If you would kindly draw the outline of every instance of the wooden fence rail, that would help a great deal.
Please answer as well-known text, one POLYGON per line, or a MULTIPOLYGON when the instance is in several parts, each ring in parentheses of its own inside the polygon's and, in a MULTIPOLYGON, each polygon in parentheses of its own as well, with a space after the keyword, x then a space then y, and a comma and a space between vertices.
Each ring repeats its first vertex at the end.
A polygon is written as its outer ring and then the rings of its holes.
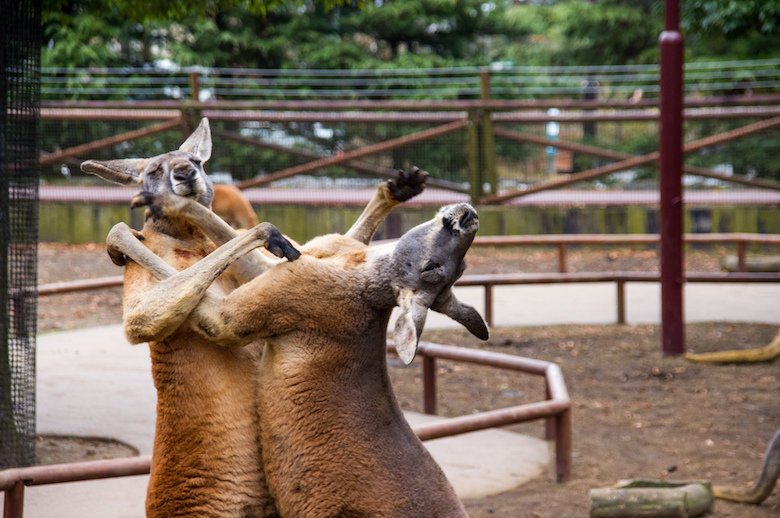
MULTIPOLYGON (((215 121, 258 121, 282 123, 303 122, 329 124, 357 123, 366 124, 439 124, 439 126, 382 142, 378 142, 334 156, 311 157, 306 163, 247 179, 238 184, 240 188, 255 186, 337 165, 373 176, 386 177, 386 170, 368 167, 359 159, 429 140, 457 131, 465 131, 466 168, 470 188, 443 183, 440 187, 469 192, 473 203, 499 204, 537 192, 556 189, 636 167, 657 165, 658 152, 635 156, 613 150, 530 135, 500 127, 509 124, 540 124, 552 122, 592 123, 596 122, 657 120, 658 112, 653 103, 628 105, 621 101, 607 103, 560 100, 557 113, 548 113, 545 108, 550 101, 539 102, 491 100, 489 85, 483 85, 481 99, 458 101, 277 101, 269 104, 263 101, 161 101, 124 103, 95 101, 47 102, 41 108, 42 120, 115 120, 164 121, 150 127, 41 155, 41 164, 64 162, 101 148, 180 126, 182 132, 187 135, 199 116, 205 116, 215 121), (494 141, 496 137, 560 149, 615 161, 609 164, 543 181, 523 189, 500 192, 494 141)), ((733 130, 699 139, 686 145, 685 151, 690 152, 774 129, 780 124, 780 108, 757 101, 746 107, 750 99, 721 99, 723 105, 703 107, 689 99, 685 119, 755 119, 759 121, 733 130)), ((725 175, 707 168, 686 165, 686 173, 757 188, 780 190, 780 182, 741 175, 725 175)), ((275 151, 302 157, 299 149, 276 145, 275 151)), ((257 139, 257 147, 265 146, 259 139, 243 138, 245 144, 257 139)))
MULTIPOLYGON (((555 363, 488 351, 480 351, 462 347, 421 342, 417 353, 423 360, 423 397, 425 413, 436 414, 436 359, 481 365, 544 377, 546 400, 445 419, 413 427, 415 434, 423 441, 453 436, 469 432, 541 419, 545 420, 545 438, 555 442, 555 472, 557 482, 568 482, 571 477, 572 439, 571 402, 561 368, 555 363)), ((23 518, 24 487, 150 474, 151 458, 147 456, 65 464, 8 469, 0 472, 0 491, 4 491, 4 518, 23 518)), ((395 344, 388 340, 387 347, 389 353, 395 353, 395 344)))

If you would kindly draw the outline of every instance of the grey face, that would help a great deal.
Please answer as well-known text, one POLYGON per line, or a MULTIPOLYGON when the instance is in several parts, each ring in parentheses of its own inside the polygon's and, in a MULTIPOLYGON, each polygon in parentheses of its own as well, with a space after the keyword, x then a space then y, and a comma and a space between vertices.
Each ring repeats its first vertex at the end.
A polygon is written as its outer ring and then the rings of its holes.
POLYGON ((403 287, 425 293, 430 300, 429 307, 441 292, 449 289, 462 274, 465 268, 464 258, 479 227, 479 220, 476 212, 472 206, 464 203, 444 207, 439 210, 435 218, 410 230, 400 239, 393 252, 393 263, 397 269, 397 278, 403 287))
POLYGON ((462 274, 465 268, 464 258, 479 226, 477 212, 468 204, 462 203, 441 208, 433 220, 415 227, 404 235, 394 247, 391 258, 391 277, 396 297, 396 303, 400 309, 395 326, 394 336, 399 357, 407 364, 413 360, 429 309, 442 313, 463 325, 473 334, 483 340, 488 338, 489 332, 484 321, 474 308, 458 301, 451 289, 453 284, 462 274))
POLYGON ((213 196, 213 184, 203 169, 202 160, 192 153, 185 151, 175 151, 154 157, 145 168, 142 176, 144 190, 154 194, 163 194, 167 192, 172 192, 179 196, 191 198, 206 206, 210 206, 213 196))

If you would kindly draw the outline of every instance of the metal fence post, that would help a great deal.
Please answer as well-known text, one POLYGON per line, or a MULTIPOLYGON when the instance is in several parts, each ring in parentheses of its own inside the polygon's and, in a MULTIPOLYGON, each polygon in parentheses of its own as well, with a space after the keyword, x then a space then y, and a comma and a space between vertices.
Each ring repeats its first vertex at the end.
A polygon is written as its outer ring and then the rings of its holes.
POLYGON ((5 491, 4 498, 4 507, 3 518, 23 518, 24 488, 24 483, 21 481, 17 481, 12 488, 5 491))
POLYGON ((3 8, 4 29, 0 33, 0 174, 0 469, 35 464, 36 411, 35 402, 35 372, 37 285, 36 267, 38 250, 40 154, 40 88, 41 2, 18 2, 3 8))
POLYGON ((664 355, 677 355, 685 353, 683 307, 683 275, 682 216, 683 106, 683 53, 684 43, 679 31, 679 0, 665 0, 665 29, 659 37, 660 53, 660 116, 659 131, 660 177, 661 291, 661 317, 662 351, 664 355))

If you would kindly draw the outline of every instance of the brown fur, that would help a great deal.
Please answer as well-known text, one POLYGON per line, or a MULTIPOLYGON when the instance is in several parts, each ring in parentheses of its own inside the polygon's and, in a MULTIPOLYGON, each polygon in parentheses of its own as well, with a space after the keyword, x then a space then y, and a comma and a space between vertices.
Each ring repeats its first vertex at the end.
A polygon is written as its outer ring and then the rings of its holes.
MULTIPOLYGON (((385 360, 385 334, 392 307, 398 304, 402 309, 396 329, 396 343, 410 362, 429 307, 453 317, 482 339, 487 338, 487 329, 478 313, 454 299, 449 289, 463 271, 462 260, 476 230, 476 214, 465 204, 443 209, 433 221, 413 229, 394 246, 370 247, 342 235, 318 238, 301 249, 304 254, 296 262, 280 264, 223 297, 206 297, 196 306, 213 271, 238 258, 257 238, 254 229, 223 247, 193 267, 158 284, 164 293, 175 293, 177 300, 165 303, 178 309, 168 315, 179 323, 191 309, 190 319, 207 338, 223 345, 242 345, 262 337, 268 340, 261 362, 257 401, 261 422, 260 435, 267 481, 282 516, 306 518, 352 516, 420 518, 467 516, 446 478, 406 423, 391 389, 385 360)), ((136 252, 125 248, 130 238, 119 236, 119 229, 111 238, 112 245, 136 259, 136 252)), ((144 267, 157 268, 157 258, 142 257, 144 267)))
POLYGON ((224 184, 214 184, 214 197, 212 203, 212 210, 230 225, 234 228, 239 229, 241 228, 246 229, 256 226, 259 222, 256 214, 250 203, 241 190, 232 185, 224 184))
MULTIPOLYGON (((181 190, 161 207, 151 206, 150 214, 161 216, 163 207, 169 211, 161 220, 148 219, 140 235, 121 225, 116 230, 124 233, 122 250, 114 246, 113 231, 107 240, 110 256, 119 264, 126 264, 124 304, 126 334, 133 343, 149 341, 153 367, 153 379, 158 392, 158 411, 150 482, 147 497, 147 516, 171 516, 270 517, 278 516, 265 484, 258 438, 259 425, 255 396, 262 342, 254 342, 241 349, 218 348, 202 331, 195 334, 187 323, 167 321, 170 314, 186 315, 191 309, 183 310, 175 299, 177 294, 159 286, 159 281, 197 263, 215 250, 214 242, 221 244, 236 236, 236 232, 208 209, 210 181, 190 192, 181 190), (125 257, 144 257, 155 254, 164 259, 151 273, 125 257), (175 213, 183 197, 197 196, 198 203, 183 203, 188 209, 175 213), (198 220, 204 232, 187 222, 187 218, 198 220)), ((196 132, 175 152, 148 159, 137 159, 84 163, 81 169, 118 183, 143 183, 146 190, 133 200, 136 205, 153 204, 157 196, 172 192, 166 181, 175 172, 185 175, 193 166, 207 179, 200 166, 211 155, 208 122, 204 120, 196 132), (192 163, 191 156, 200 156, 192 163)), ((361 219, 350 231, 368 241, 385 215, 398 203, 394 193, 416 194, 422 190, 425 174, 399 172, 398 180, 381 184, 361 219)), ((214 294, 224 295, 279 262, 253 252, 238 261, 223 275, 226 264, 215 270, 208 281, 189 286, 199 297, 210 297, 204 290, 213 281, 214 294)), ((276 254, 291 257, 289 249, 280 248, 278 232, 266 223, 254 228, 253 236, 264 246, 274 241, 276 254)))
MULTIPOLYGON (((149 342, 154 383, 157 390, 157 414, 151 472, 146 503, 147 517, 198 516, 207 517, 273 517, 277 513, 265 483, 257 434, 259 424, 254 402, 255 385, 247 380, 258 379, 257 365, 262 352, 263 342, 254 342, 241 349, 217 348, 206 338, 183 326, 162 340, 149 342)), ((145 245, 179 270, 194 264, 216 248, 207 241, 178 241, 170 235, 158 233, 150 219, 144 227, 145 245)), ((128 262, 125 273, 124 309, 130 315, 146 304, 146 292, 158 282, 135 263, 128 262)), ((225 273, 214 284, 218 292, 226 294, 239 286, 235 279, 225 273)))
MULTIPOLYGON (((126 334, 132 343, 148 341, 151 353, 153 381, 157 390, 157 413, 150 480, 147 492, 146 511, 149 517, 188 516, 234 518, 279 516, 265 482, 257 433, 259 422, 254 401, 262 342, 249 343, 245 348, 231 350, 218 347, 186 325, 160 325, 157 314, 166 294, 149 297, 159 280, 131 260, 126 262, 123 305, 126 334)), ((201 166, 210 157, 211 145, 208 124, 205 120, 178 151, 151 158, 84 163, 81 168, 111 181, 126 184, 143 183, 145 191, 133 200, 151 200, 157 194, 175 191, 178 195, 191 197, 205 211, 211 200, 211 184, 201 166)), ((197 263, 215 250, 216 246, 200 229, 180 218, 148 218, 143 229, 143 244, 131 233, 133 245, 161 256, 166 261, 156 275, 170 275, 197 263)), ((222 275, 223 268, 214 273, 212 291, 226 295, 268 265, 251 263, 248 258, 243 261, 254 268, 242 269, 238 265, 222 275)), ((281 239, 281 235, 266 223, 261 239, 281 239)), ((125 257, 108 247, 115 262, 124 263, 125 257)), ((167 305, 165 309, 176 312, 175 305, 167 305)))

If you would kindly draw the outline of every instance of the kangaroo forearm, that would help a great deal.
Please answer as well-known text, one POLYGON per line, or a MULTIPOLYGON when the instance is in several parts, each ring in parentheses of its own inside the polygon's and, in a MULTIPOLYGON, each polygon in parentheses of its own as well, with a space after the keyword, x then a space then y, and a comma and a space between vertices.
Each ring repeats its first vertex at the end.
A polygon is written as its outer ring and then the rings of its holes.
POLYGON ((208 292, 189 316, 189 320, 194 330, 210 341, 222 347, 239 347, 247 345, 257 338, 253 333, 238 333, 234 326, 229 325, 223 314, 224 298, 218 296, 208 292))
POLYGON ((371 200, 355 223, 344 236, 349 237, 365 244, 369 244, 378 227, 387 216, 400 202, 395 199, 389 189, 386 182, 378 187, 371 200))
POLYGON ((170 275, 172 267, 164 268, 165 262, 143 246, 137 247, 134 235, 131 240, 116 238, 112 239, 113 246, 121 251, 140 266, 146 269, 152 269, 168 277, 143 291, 133 302, 126 305, 125 318, 125 330, 129 340, 134 343, 154 340, 159 341, 173 333, 185 320, 206 294, 206 290, 227 267, 254 248, 267 245, 271 237, 278 232, 271 224, 262 224, 232 240, 192 266, 180 272, 170 275))
MULTIPOLYGON (((221 246, 241 235, 216 214, 204 206, 192 200, 186 199, 182 205, 177 215, 200 228, 216 245, 221 246)), ((247 282, 282 261, 281 260, 268 257, 257 251, 251 251, 233 264, 233 272, 241 284, 247 282)))

